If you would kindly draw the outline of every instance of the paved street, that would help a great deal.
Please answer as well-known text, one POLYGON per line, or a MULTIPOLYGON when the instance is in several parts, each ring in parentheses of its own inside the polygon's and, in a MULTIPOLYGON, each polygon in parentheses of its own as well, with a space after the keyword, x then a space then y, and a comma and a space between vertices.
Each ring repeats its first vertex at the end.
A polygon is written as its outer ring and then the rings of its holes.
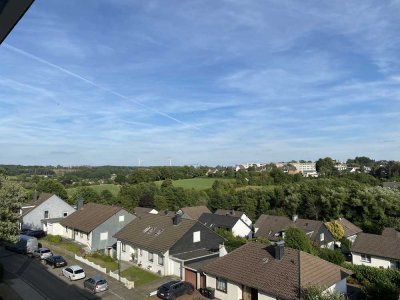
MULTIPOLYGON (((83 280, 73 281, 72 282, 62 275, 62 268, 53 268, 46 265, 42 261, 28 257, 28 256, 8 251, 0 246, 0 261, 4 266, 6 282, 19 294, 15 296, 15 300, 64 300, 98 299, 113 300, 134 299, 141 300, 147 297, 150 291, 154 291, 160 285, 172 279, 168 277, 163 277, 159 280, 155 282, 129 290, 122 284, 111 277, 107 276, 107 280, 110 287, 108 291, 94 295, 89 291, 83 288, 83 280)), ((62 254, 66 259, 69 265, 79 264, 85 271, 87 277, 100 273, 96 270, 78 261, 71 257, 62 254)), ((197 293, 190 297, 181 297, 184 299, 200 299, 200 295, 197 293)), ((148 299, 155 299, 158 297, 152 297, 148 299)), ((61 254, 54 251, 52 252, 55 254, 61 254)))

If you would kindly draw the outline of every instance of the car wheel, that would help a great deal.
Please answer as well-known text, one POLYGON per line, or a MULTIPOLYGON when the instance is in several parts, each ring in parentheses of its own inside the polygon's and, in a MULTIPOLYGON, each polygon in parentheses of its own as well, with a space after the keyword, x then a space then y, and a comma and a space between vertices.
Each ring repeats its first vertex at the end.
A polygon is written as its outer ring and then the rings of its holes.
POLYGON ((56 266, 54 265, 52 265, 52 267, 54 270, 56 266))
POLYGON ((69 280, 72 281, 72 276, 69 276, 69 280))
POLYGON ((190 289, 188 292, 189 295, 192 295, 194 291, 193 289, 190 289))
POLYGON ((172 296, 168 299, 173 300, 177 299, 176 298, 176 296, 174 295, 170 295, 172 296))

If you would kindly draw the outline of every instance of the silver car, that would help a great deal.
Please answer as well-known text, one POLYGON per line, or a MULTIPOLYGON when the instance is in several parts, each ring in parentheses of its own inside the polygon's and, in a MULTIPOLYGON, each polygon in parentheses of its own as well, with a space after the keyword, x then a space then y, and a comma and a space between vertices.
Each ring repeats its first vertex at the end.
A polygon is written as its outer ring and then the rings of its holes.
POLYGON ((94 293, 100 292, 108 290, 108 284, 106 280, 103 276, 99 275, 95 275, 91 277, 84 281, 84 287, 90 290, 94 293))
POLYGON ((51 249, 45 248, 39 248, 33 252, 32 255, 33 258, 38 258, 42 259, 42 260, 47 258, 48 257, 52 256, 54 254, 49 250, 51 249))

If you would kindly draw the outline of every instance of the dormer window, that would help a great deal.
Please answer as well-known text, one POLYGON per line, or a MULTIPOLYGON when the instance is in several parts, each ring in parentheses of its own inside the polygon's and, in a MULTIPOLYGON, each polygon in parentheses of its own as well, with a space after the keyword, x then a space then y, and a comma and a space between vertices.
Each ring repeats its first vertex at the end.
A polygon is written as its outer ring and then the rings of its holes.
POLYGON ((320 236, 320 241, 324 241, 324 233, 321 233, 320 236))

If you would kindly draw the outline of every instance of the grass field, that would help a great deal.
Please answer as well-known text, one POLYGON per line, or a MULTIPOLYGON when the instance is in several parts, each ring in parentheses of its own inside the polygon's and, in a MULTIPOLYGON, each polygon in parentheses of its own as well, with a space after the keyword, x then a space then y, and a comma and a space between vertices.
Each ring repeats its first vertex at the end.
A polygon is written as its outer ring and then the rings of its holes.
MULTIPOLYGON (((117 196, 120 190, 120 186, 119 185, 111 184, 99 184, 101 185, 98 185, 86 186, 89 187, 96 191, 99 195, 103 190, 108 190, 115 196, 117 196)), ((68 188, 67 190, 68 196, 70 196, 74 194, 79 187, 74 187, 76 188, 68 188)))
MULTIPOLYGON (((213 183, 217 180, 232 181, 232 179, 211 178, 195 178, 191 179, 187 179, 175 180, 173 182, 173 186, 176 187, 181 187, 186 189, 190 189, 192 188, 198 190, 204 190, 212 187, 213 183)), ((161 185, 163 181, 156 181, 157 186, 161 186, 161 185)))
POLYGON ((145 284, 147 284, 153 281, 160 279, 160 277, 155 274, 142 269, 138 267, 133 266, 121 272, 121 276, 133 281, 134 281, 135 285, 135 287, 145 284))

